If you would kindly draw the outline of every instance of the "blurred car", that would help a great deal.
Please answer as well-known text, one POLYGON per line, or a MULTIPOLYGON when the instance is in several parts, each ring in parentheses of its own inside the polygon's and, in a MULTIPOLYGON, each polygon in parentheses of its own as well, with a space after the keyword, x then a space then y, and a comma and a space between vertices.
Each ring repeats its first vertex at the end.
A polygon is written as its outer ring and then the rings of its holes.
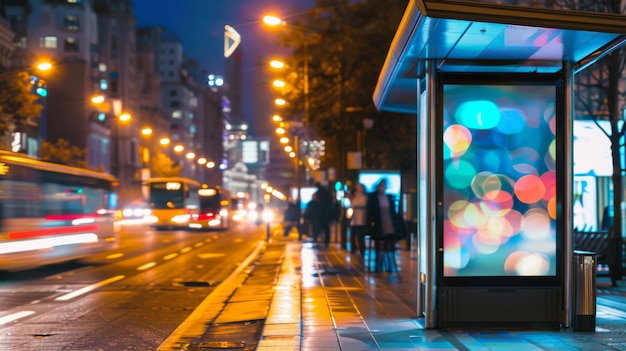
POLYGON ((151 215, 151 211, 148 204, 144 201, 142 199, 138 199, 123 207, 121 211, 122 217, 124 219, 142 219, 147 216, 151 215))

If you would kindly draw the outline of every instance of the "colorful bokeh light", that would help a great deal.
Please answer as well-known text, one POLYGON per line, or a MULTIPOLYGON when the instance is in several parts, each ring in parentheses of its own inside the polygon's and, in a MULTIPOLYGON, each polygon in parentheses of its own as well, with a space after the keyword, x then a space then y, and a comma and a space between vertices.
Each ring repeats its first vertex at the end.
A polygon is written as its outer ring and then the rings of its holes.
POLYGON ((543 85, 444 85, 443 180, 444 230, 443 239, 444 245, 443 264, 444 276, 556 276, 556 224, 557 208, 556 185, 556 142, 555 87, 543 85))

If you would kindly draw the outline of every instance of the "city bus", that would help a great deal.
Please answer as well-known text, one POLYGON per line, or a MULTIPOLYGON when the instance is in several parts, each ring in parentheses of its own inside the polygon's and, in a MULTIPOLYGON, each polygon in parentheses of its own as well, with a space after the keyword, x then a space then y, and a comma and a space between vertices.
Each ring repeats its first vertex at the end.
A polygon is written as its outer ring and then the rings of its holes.
POLYGON ((156 177, 150 178, 145 181, 148 191, 148 197, 147 201, 151 212, 149 216, 143 218, 152 227, 156 229, 175 228, 188 228, 192 215, 197 215, 199 212, 199 198, 198 191, 201 185, 195 180, 183 177, 156 177))
POLYGON ((0 271, 11 271, 29 269, 49 264, 78 259, 108 249, 114 249, 118 242, 115 227, 115 210, 117 206, 117 179, 111 175, 86 169, 42 161, 23 154, 0 150, 0 271))
POLYGON ((230 226, 230 208, 231 196, 229 191, 220 187, 210 187, 204 183, 198 191, 200 207, 198 215, 193 215, 189 227, 195 229, 212 229, 227 230, 230 226))

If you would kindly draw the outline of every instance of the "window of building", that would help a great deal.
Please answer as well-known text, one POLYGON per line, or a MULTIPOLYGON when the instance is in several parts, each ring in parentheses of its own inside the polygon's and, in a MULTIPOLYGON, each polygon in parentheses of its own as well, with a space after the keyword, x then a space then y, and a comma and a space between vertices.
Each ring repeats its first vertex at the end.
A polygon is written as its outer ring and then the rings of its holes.
POLYGON ((58 38, 55 36, 45 36, 40 39, 40 47, 45 48, 54 49, 58 48, 57 47, 58 38))
POLYGON ((170 96, 172 97, 176 97, 178 94, 177 90, 171 90, 170 92, 170 96))
POLYGON ((132 164, 136 164, 138 160, 137 161, 138 149, 135 141, 131 141, 130 146, 130 163, 132 164))
POLYGON ((116 38, 115 37, 111 37, 110 44, 110 55, 112 59, 117 59, 118 55, 118 43, 116 38))
POLYGON ((67 0, 67 3, 72 4, 80 4, 84 1, 80 0, 67 0))
POLYGON ((118 92, 118 81, 116 80, 111 80, 109 85, 110 91, 113 94, 117 94, 118 92))
POLYGON ((74 31, 79 29, 79 21, 78 17, 70 15, 66 15, 64 19, 64 27, 69 30, 74 30, 74 31))
POLYGON ((108 90, 109 85, 106 79, 101 79, 99 83, 99 86, 102 91, 104 91, 108 90))
POLYGON ((107 70, 107 64, 105 63, 100 63, 99 62, 98 67, 99 72, 106 72, 107 70))
POLYGON ((176 110, 172 112, 172 118, 175 119, 181 119, 182 117, 182 111, 178 110, 176 110))
POLYGON ((64 51, 67 52, 79 52, 79 46, 78 42, 76 38, 75 38, 70 37, 65 39, 64 47, 64 51))
POLYGON ((169 71, 169 76, 172 77, 174 76, 174 72, 173 71, 169 71))
POLYGON ((178 101, 171 101, 170 103, 170 107, 172 108, 176 108, 180 107, 180 102, 178 101))

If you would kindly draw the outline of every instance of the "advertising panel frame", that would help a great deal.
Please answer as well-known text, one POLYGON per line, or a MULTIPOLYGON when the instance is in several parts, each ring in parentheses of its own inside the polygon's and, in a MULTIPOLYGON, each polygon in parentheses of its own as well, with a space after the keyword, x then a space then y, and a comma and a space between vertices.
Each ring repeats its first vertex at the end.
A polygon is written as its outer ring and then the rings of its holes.
MULTIPOLYGON (((435 144, 436 159, 441 160, 437 165, 437 203, 439 208, 437 218, 437 234, 438 250, 436 259, 438 320, 439 327, 450 327, 463 326, 471 323, 479 327, 486 326, 493 327, 496 323, 502 327, 519 326, 537 326, 558 328, 560 324, 563 294, 562 290, 564 278, 564 248, 563 196, 566 186, 557 181, 554 185, 555 202, 550 205, 553 211, 551 228, 554 240, 554 256, 550 258, 549 264, 554 266, 547 273, 524 275, 523 273, 491 274, 484 275, 472 274, 454 276, 445 270, 444 259, 446 254, 445 231, 451 224, 445 223, 449 213, 445 201, 450 206, 450 199, 446 197, 446 171, 445 152, 451 152, 445 145, 444 127, 446 110, 445 86, 490 87, 506 87, 511 90, 517 87, 553 87, 554 124, 545 126, 554 128, 554 179, 558 179, 564 172, 563 152, 565 139, 564 133, 565 123, 563 107, 564 89, 560 74, 545 74, 439 73, 437 88, 437 106, 435 134, 440 139, 435 144), (512 306, 510 301, 517 301, 517 306, 512 306)), ((518 199, 515 190, 511 189, 511 199, 506 199, 514 205, 518 199)), ((468 115, 477 112, 470 107, 468 115)), ((502 96, 505 101, 510 96, 502 96)), ((482 136, 475 141, 481 142, 482 136)), ((519 237, 521 231, 516 233, 519 237)))

